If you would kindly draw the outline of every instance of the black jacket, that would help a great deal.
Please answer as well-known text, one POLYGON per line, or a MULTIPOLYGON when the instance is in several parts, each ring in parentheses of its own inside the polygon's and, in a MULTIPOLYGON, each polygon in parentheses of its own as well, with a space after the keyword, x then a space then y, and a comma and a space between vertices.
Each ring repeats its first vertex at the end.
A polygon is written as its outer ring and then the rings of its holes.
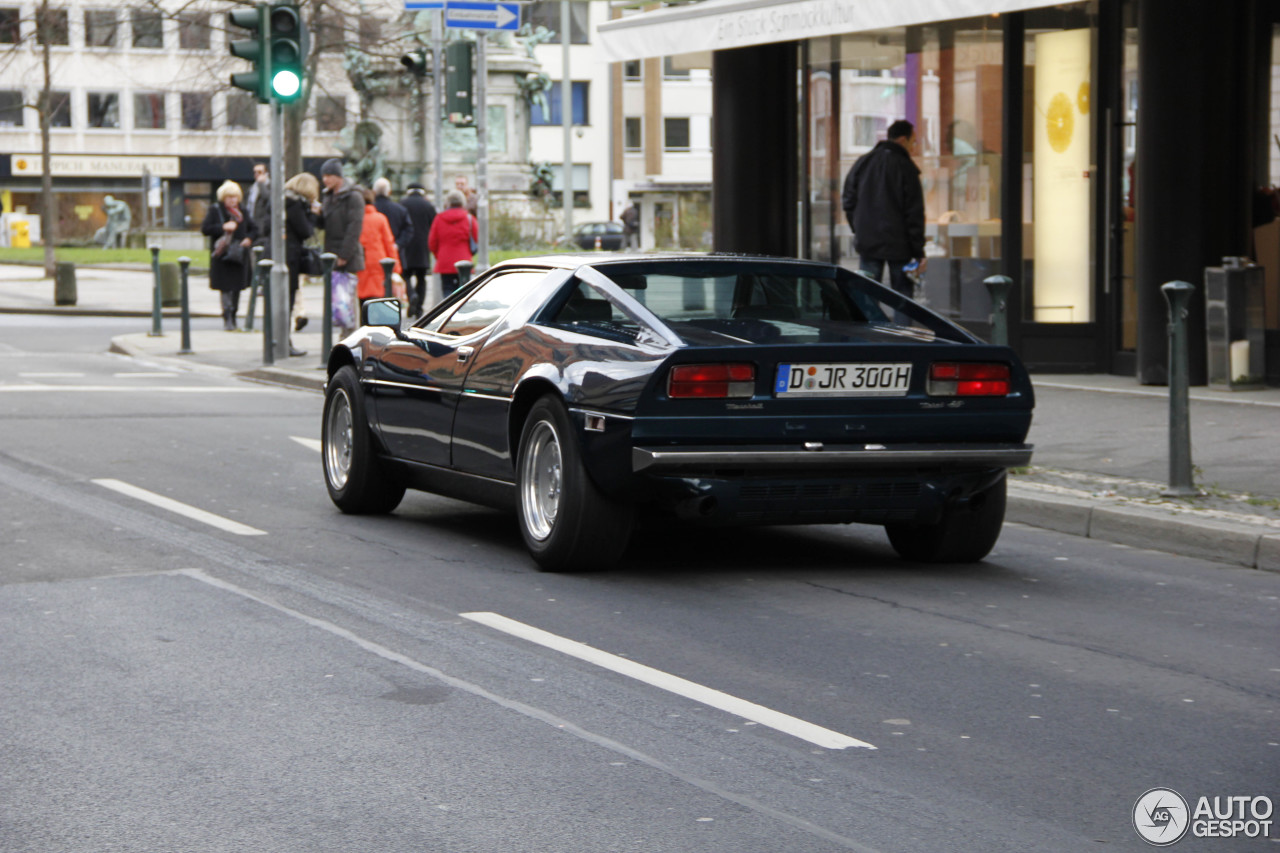
POLYGON ((405 247, 412 238, 415 228, 406 208, 388 197, 379 195, 375 197, 374 205, 376 210, 384 215, 387 219, 400 256, 402 266, 404 266, 405 247))
POLYGON ((855 163, 846 177, 842 194, 842 205, 854 235, 855 249, 860 256, 888 260, 902 260, 924 257, 924 202, 919 169, 903 146, 896 142, 886 140, 879 143, 855 163))
POLYGON ((366 266, 360 238, 363 225, 365 204, 361 194, 348 178, 343 183, 335 193, 325 189, 322 196, 322 213, 318 223, 325 231, 324 250, 347 262, 340 270, 351 273, 362 271, 366 266))
POLYGON ((428 269, 430 265, 430 255, 428 247, 428 239, 432 223, 437 213, 433 204, 421 192, 410 192, 400 202, 407 211, 413 225, 413 234, 403 250, 401 261, 404 269, 428 269))
POLYGON ((284 195, 285 213, 286 261, 290 270, 295 271, 299 269, 303 245, 314 233, 316 216, 312 213, 310 201, 286 188, 284 195))
MULTIPOLYGON (((224 233, 223 224, 233 218, 225 205, 221 201, 209 206, 202 227, 202 233, 209 237, 209 244, 211 252, 209 274, 210 289, 222 291, 239 291, 248 285, 252 265, 252 253, 246 253, 247 264, 232 263, 219 256, 213 256, 212 252, 218 240, 224 233)), ((252 240, 257 237, 258 231, 250 215, 241 207, 242 218, 232 236, 232 242, 239 243, 246 238, 252 240)))

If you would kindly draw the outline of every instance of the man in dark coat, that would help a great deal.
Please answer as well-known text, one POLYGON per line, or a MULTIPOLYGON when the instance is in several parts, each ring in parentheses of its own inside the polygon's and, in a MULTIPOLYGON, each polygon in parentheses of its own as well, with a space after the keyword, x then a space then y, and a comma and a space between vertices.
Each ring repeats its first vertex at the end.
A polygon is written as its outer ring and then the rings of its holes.
POLYGON ((321 203, 321 213, 317 224, 325 230, 323 250, 336 256, 335 269, 354 274, 364 269, 364 257, 360 239, 364 217, 364 198, 352 182, 343 176, 342 162, 335 157, 324 162, 321 168, 321 179, 324 186, 321 203))
POLYGON ((258 233, 254 241, 254 246, 262 246, 264 250, 262 258, 271 258, 271 204, 270 179, 266 164, 255 163, 253 167, 254 182, 250 190, 247 207, 258 233))
POLYGON ((914 286, 904 269, 913 259, 918 262, 918 274, 922 276, 928 263, 924 253, 924 202, 919 169, 911 159, 910 150, 914 142, 914 127, 909 121, 898 120, 889 127, 887 140, 882 141, 855 163, 845 179, 841 203, 854 235, 854 247, 860 257, 860 271, 880 282, 886 263, 890 272, 890 284, 894 291, 913 297, 914 286))
POLYGON ((418 183, 411 183, 401 203, 407 211, 413 227, 412 237, 401 250, 401 261, 410 295, 410 313, 415 316, 422 312, 427 294, 427 283, 430 267, 430 254, 428 246, 428 237, 437 212, 434 206, 426 197, 424 187, 418 183))
POLYGON ((405 246, 413 237, 414 225, 405 207, 390 198, 391 184, 387 178, 378 178, 373 185, 375 209, 387 218, 400 259, 402 269, 404 265, 405 246))

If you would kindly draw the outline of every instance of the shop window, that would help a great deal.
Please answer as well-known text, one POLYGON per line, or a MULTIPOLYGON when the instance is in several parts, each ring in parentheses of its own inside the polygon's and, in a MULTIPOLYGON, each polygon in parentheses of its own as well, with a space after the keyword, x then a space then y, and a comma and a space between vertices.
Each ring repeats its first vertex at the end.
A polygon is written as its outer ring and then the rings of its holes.
POLYGON ((20 10, 16 8, 0 8, 0 44, 17 44, 20 40, 20 10))
POLYGON ((37 43, 42 45, 46 43, 55 46, 64 46, 69 45, 69 19, 67 9, 49 8, 43 14, 37 13, 36 22, 36 31, 37 43))
POLYGON ((641 153, 643 149, 643 117, 624 117, 624 151, 628 153, 641 153))
POLYGON ((664 152, 687 152, 691 150, 690 137, 690 118, 664 118, 664 152))
POLYGON ((179 47, 185 50, 209 50, 211 43, 211 33, 210 14, 206 12, 188 12, 179 16, 179 47))
POLYGON ((133 9, 132 14, 132 44, 134 48, 155 49, 164 48, 163 33, 163 16, 161 12, 147 9, 133 9))
POLYGON ((24 100, 22 91, 14 90, 0 90, 0 128, 9 128, 22 127, 24 119, 24 100))
MULTIPOLYGON (((559 0, 547 0, 547 2, 534 2, 523 4, 524 12, 523 23, 534 28, 541 26, 555 34, 555 43, 560 41, 562 31, 559 0)), ((570 2, 570 44, 589 44, 588 31, 588 3, 578 2, 570 2)))
POLYGON ((113 47, 117 45, 118 17, 116 9, 87 9, 85 13, 85 41, 86 47, 113 47))
POLYGON ((205 92, 198 93, 181 93, 182 113, 182 127, 187 130, 203 131, 212 129, 212 94, 205 92))
POLYGON ((87 97, 87 125, 91 128, 119 128, 119 95, 115 93, 89 93, 87 97))
POLYGON ((256 131, 259 127, 258 116, 258 104, 255 96, 248 93, 234 93, 226 95, 226 123, 228 128, 256 131))
POLYGON ((343 130, 347 123, 345 99, 331 96, 321 96, 316 99, 315 111, 317 132, 335 132, 343 130))
MULTIPOLYGON (((530 125, 560 125, 563 121, 561 106, 562 96, 562 87, 560 81, 554 81, 550 90, 546 93, 549 106, 549 114, 544 112, 539 105, 535 104, 530 109, 530 125)), ((589 82, 573 82, 571 86, 573 106, 572 123, 576 126, 584 126, 588 124, 589 82)))
POLYGON ((134 128, 139 129, 163 129, 165 125, 165 96, 161 93, 134 93, 134 128))

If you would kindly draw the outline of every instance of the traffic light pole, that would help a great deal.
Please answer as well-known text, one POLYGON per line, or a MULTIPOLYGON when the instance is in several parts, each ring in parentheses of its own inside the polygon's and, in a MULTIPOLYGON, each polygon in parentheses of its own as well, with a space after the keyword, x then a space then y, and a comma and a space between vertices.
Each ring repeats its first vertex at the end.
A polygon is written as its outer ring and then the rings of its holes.
MULTIPOLYGON (((434 181, 434 203, 439 213, 444 212, 443 177, 444 162, 443 155, 443 121, 445 97, 445 58, 444 11, 432 12, 433 30, 433 61, 434 65, 433 80, 434 103, 429 113, 429 119, 434 132, 434 154, 435 158, 434 181)), ((434 304, 442 298, 443 291, 439 273, 432 272, 431 278, 430 304, 434 304)))
POLYGON ((282 361, 288 357, 290 342, 288 319, 288 278, 285 254, 285 223, 283 185, 285 181, 283 163, 283 104, 273 98, 271 105, 270 211, 271 243, 271 304, 263 309, 271 311, 272 322, 271 326, 276 332, 273 344, 273 352, 276 359, 282 361))
POLYGON ((477 270, 488 269, 488 210, 487 141, 487 34, 483 31, 478 31, 476 42, 476 84, 474 88, 476 95, 476 108, 477 158, 476 162, 477 182, 478 256, 475 260, 477 270))

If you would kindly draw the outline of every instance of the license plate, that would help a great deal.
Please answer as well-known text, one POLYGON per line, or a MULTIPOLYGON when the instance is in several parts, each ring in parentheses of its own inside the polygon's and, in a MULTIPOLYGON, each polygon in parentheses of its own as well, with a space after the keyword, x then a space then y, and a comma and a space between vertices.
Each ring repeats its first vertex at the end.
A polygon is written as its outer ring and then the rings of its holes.
POLYGON ((799 363, 778 364, 775 382, 775 397, 810 397, 905 396, 909 391, 912 368, 911 363, 831 363, 821 364, 799 363))

